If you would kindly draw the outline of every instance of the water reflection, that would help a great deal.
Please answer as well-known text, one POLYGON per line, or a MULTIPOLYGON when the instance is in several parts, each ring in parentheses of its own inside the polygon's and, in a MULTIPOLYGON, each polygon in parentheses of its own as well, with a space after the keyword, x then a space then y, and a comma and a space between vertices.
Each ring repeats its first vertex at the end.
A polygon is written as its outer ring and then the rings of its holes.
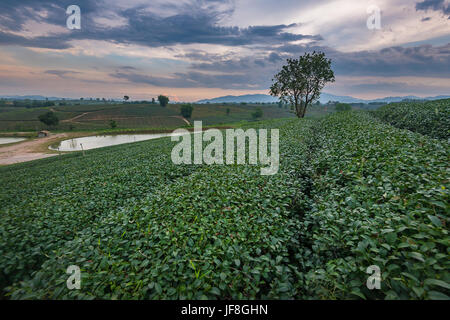
POLYGON ((180 135, 181 134, 165 133, 159 134, 127 134, 115 135, 93 136, 88 137, 76 138, 65 140, 56 145, 49 146, 53 150, 66 151, 77 151, 88 150, 103 147, 148 140, 171 136, 180 135))
POLYGON ((25 138, 8 137, 0 137, 0 145, 5 144, 13 143, 23 141, 27 139, 25 138))

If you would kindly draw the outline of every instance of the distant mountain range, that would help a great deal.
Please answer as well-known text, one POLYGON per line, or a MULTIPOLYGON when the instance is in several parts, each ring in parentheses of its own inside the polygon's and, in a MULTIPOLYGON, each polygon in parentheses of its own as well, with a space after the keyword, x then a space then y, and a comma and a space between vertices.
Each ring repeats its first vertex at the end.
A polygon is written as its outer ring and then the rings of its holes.
MULTIPOLYGON (((17 100, 35 100, 40 101, 44 100, 55 101, 59 101, 63 100, 72 101, 79 100, 79 98, 72 98, 52 97, 47 97, 40 95, 26 95, 22 96, 16 95, 0 95, 0 99, 17 100)), ((92 101, 96 101, 97 98, 85 97, 84 100, 89 102, 92 98, 92 101)), ((112 99, 110 100, 117 101, 124 101, 121 99, 112 99)))
MULTIPOLYGON (((446 99, 450 98, 450 96, 441 96, 429 97, 423 98, 415 96, 391 97, 381 98, 377 99, 369 100, 360 99, 349 96, 340 96, 324 93, 322 93, 320 99, 319 99, 321 103, 326 103, 329 101, 338 101, 344 103, 360 103, 383 102, 391 103, 394 102, 399 102, 405 99, 416 100, 431 100, 446 99)), ((254 94, 252 95, 230 96, 226 96, 210 99, 206 99, 198 101, 197 103, 269 103, 278 102, 278 98, 273 97, 269 95, 261 94, 254 94)))
MULTIPOLYGON (((39 95, 27 95, 23 96, 13 95, 11 96, 0 96, 0 98, 4 99, 17 100, 47 100, 45 99, 52 100, 61 100, 64 98, 54 97, 46 97, 39 95)), ((68 100, 70 99, 65 99, 68 100)))
MULTIPOLYGON (((329 101, 338 101, 344 103, 360 103, 383 102, 391 103, 394 102, 399 102, 405 99, 414 100, 428 100, 449 99, 450 95, 445 95, 423 98, 415 96, 390 97, 368 100, 361 99, 348 96, 340 96, 326 93, 322 93, 320 99, 319 99, 321 103, 326 103, 329 101)), ((205 99, 197 101, 197 103, 269 103, 278 102, 278 98, 263 94, 253 94, 247 95, 234 96, 230 95, 211 99, 205 99)), ((14 95, 8 96, 0 96, 0 98, 14 100, 45 100, 47 99, 51 101, 59 100, 63 100, 64 98, 58 97, 47 97, 39 95, 28 95, 22 96, 14 95)), ((64 100, 77 100, 79 99, 68 98, 64 100)))

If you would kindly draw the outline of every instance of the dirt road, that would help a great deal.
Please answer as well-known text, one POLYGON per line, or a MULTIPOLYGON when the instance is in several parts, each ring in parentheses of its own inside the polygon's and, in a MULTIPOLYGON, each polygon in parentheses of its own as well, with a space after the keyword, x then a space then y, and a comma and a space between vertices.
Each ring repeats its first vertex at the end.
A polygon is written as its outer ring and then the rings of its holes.
POLYGON ((44 158, 51 157, 57 155, 53 153, 46 153, 45 149, 48 144, 61 138, 64 138, 68 136, 66 133, 61 133, 59 134, 53 134, 48 137, 42 138, 37 138, 19 143, 13 145, 2 147, 0 145, 0 165, 5 165, 29 161, 44 158))

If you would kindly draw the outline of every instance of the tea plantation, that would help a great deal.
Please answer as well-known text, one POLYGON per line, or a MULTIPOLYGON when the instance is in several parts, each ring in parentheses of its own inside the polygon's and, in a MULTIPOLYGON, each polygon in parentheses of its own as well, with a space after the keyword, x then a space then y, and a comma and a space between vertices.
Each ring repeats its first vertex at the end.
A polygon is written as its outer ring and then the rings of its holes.
POLYGON ((386 122, 399 128, 407 129, 436 138, 445 139, 450 139, 450 99, 444 99, 444 100, 410 103, 396 103, 384 106, 372 113, 376 116, 386 122))
POLYGON ((449 142, 431 138, 438 135, 436 130, 429 136, 393 127, 364 112, 343 112, 317 120, 280 119, 259 122, 260 128, 280 128, 280 172, 273 176, 261 176, 258 166, 189 166, 172 164, 170 153, 174 144, 168 138, 89 151, 85 156, 74 154, 0 168, 0 296, 6 299, 357 299, 448 299, 450 294, 449 253, 449 142), (372 265, 380 266, 382 279, 380 290, 367 290, 367 268, 372 265), (81 269, 81 290, 68 290, 66 268, 77 264, 81 269))

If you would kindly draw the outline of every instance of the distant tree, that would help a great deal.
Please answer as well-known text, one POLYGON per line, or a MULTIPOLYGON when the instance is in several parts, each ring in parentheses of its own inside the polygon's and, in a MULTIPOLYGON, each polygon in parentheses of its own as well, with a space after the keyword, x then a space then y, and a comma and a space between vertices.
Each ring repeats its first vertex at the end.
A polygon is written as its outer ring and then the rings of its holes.
POLYGON ((162 107, 166 107, 168 104, 170 100, 169 101, 169 97, 163 95, 159 95, 158 98, 158 100, 160 104, 162 107))
POLYGON ((124 101, 128 101, 130 98, 130 97, 126 95, 123 97, 124 101))
POLYGON ((50 127, 50 126, 54 126, 58 125, 59 121, 59 120, 55 113, 51 111, 48 112, 39 116, 38 118, 41 122, 50 127))
POLYGON ((257 108, 251 115, 254 120, 255 120, 262 117, 263 116, 263 112, 261 108, 257 108))
POLYGON ((227 108, 226 110, 226 114, 227 116, 230 115, 230 110, 231 112, 230 108, 227 108))
POLYGON ((351 105, 344 103, 338 103, 337 105, 336 103, 335 109, 336 111, 341 112, 348 111, 352 110, 352 109, 351 105))
POLYGON ((191 118, 193 110, 193 106, 190 104, 183 104, 180 109, 181 113, 182 116, 187 119, 191 118))
POLYGON ((297 59, 287 59, 287 64, 283 66, 281 71, 274 76, 273 83, 270 89, 271 96, 278 96, 284 102, 289 102, 294 106, 297 117, 302 118, 305 116, 308 106, 320 97, 320 93, 326 83, 335 81, 334 73, 331 67, 331 60, 326 58, 324 53, 315 51, 311 54, 307 53, 297 59))
POLYGON ((150 103, 155 104, 156 103, 155 98, 152 98, 152 102, 150 103))
POLYGON ((117 122, 115 120, 111 120, 110 119, 109 124, 112 129, 115 129, 117 126, 117 122))

